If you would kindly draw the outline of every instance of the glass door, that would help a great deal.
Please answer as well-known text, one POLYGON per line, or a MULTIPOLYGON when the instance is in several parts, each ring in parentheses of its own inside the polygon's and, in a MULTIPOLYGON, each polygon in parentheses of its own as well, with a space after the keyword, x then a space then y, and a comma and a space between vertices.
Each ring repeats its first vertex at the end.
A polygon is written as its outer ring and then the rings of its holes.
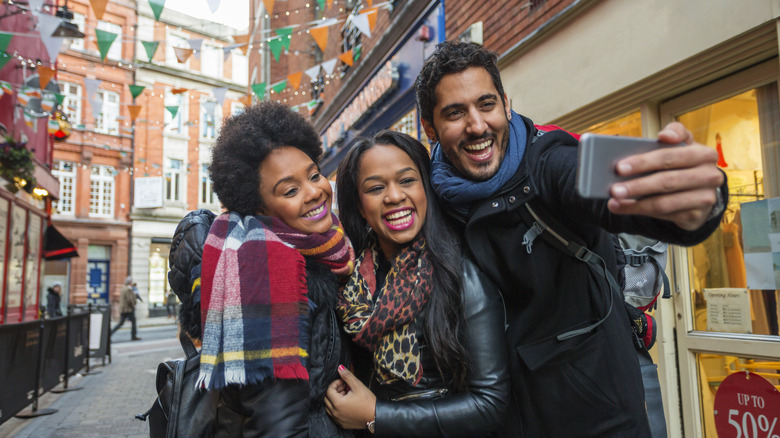
MULTIPOLYGON (((727 174, 730 196, 727 209, 719 228, 704 242, 691 248, 673 248, 673 265, 681 400, 685 436, 718 437, 718 431, 724 436, 763 437, 776 419, 775 430, 769 436, 780 433, 780 413, 740 402, 740 394, 751 394, 745 379, 755 375, 754 382, 764 379, 768 388, 780 387, 780 337, 778 333, 778 290, 780 286, 780 225, 771 222, 773 208, 780 214, 780 110, 778 106, 778 59, 762 64, 660 105, 663 124, 678 119, 692 132, 697 142, 710 146, 718 151, 718 166, 727 174), (734 381, 738 389, 733 396, 734 381)), ((769 396, 780 398, 776 391, 769 396)))

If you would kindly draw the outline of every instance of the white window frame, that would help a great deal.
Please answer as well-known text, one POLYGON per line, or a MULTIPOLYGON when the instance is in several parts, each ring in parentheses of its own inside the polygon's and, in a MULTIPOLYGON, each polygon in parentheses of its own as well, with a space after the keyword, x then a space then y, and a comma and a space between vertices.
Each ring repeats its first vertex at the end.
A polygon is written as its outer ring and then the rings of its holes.
POLYGON ((117 119, 120 114, 120 97, 118 93, 106 90, 97 90, 95 98, 102 99, 102 103, 101 112, 95 122, 95 131, 108 134, 119 135, 119 122, 117 119))
POLYGON ((213 44, 203 43, 201 49, 200 59, 201 63, 201 73, 206 76, 217 79, 224 79, 223 52, 222 48, 213 44))
POLYGON ((179 136, 187 136, 188 132, 188 126, 185 125, 184 114, 188 114, 188 93, 174 94, 171 93, 171 89, 167 89, 164 100, 164 106, 178 106, 179 108, 176 114, 176 117, 171 117, 170 112, 166 109, 164 109, 164 132, 167 134, 171 134, 179 136))
POLYGON ((53 202, 53 207, 56 213, 62 215, 75 215, 75 209, 76 194, 75 190, 77 177, 77 167, 75 163, 66 161, 54 161, 51 174, 59 180, 60 187, 59 191, 60 199, 53 202))
POLYGON ((115 180, 113 167, 104 165, 92 165, 90 169, 90 199, 89 216, 99 218, 114 218, 114 184, 115 180))
MULTIPOLYGON (((85 29, 86 18, 85 15, 75 12, 73 12, 73 19, 71 20, 73 24, 77 25, 79 31, 86 34, 85 29)), ((71 50, 75 50, 84 51, 84 38, 73 38, 69 47, 71 50)))
POLYGON ((82 122, 82 106, 81 85, 73 83, 61 82, 62 90, 65 97, 63 101, 63 111, 67 116, 72 126, 80 125, 82 122))
POLYGON ((165 42, 166 48, 166 64, 173 67, 190 70, 190 58, 184 63, 179 63, 174 50, 172 49, 175 47, 190 49, 191 47, 187 38, 186 35, 169 31, 165 42))
POLYGON ((213 189, 213 183, 210 178, 208 170, 209 163, 201 163, 199 171, 199 205, 210 207, 218 206, 219 202, 218 198, 213 189))
POLYGON ((207 141, 214 141, 218 135, 222 120, 222 110, 218 104, 215 106, 213 118, 213 125, 209 128, 207 113, 204 103, 208 100, 202 99, 200 105, 200 115, 199 128, 198 130, 200 139, 207 141))
POLYGON ((164 178, 164 198, 166 202, 175 203, 183 203, 184 201, 183 193, 186 180, 185 169, 185 163, 183 159, 167 157, 165 157, 164 162, 163 176, 164 178))
POLYGON ((242 85, 248 85, 249 66, 248 65, 248 57, 244 55, 238 50, 233 50, 231 53, 232 59, 231 78, 233 82, 242 85))
POLYGON ((243 104, 239 102, 235 101, 231 101, 230 103, 231 113, 232 116, 240 114, 244 112, 245 108, 243 104))
POLYGON ((123 31, 122 26, 114 23, 98 20, 96 28, 105 31, 117 34, 117 36, 107 53, 106 59, 117 60, 122 60, 123 31))

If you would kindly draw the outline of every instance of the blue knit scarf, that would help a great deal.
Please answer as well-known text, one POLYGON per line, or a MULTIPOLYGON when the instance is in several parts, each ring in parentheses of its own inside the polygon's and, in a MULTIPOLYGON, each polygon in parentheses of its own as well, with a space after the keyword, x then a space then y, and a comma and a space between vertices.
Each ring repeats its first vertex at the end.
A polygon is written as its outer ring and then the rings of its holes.
POLYGON ((512 116, 509 122, 509 136, 507 150, 497 173, 488 180, 479 182, 468 179, 461 172, 455 168, 443 152, 439 142, 434 145, 432 153, 432 184, 436 193, 460 215, 467 217, 475 202, 490 197, 500 189, 516 172, 522 160, 526 147, 527 129, 521 117, 512 110, 512 116))

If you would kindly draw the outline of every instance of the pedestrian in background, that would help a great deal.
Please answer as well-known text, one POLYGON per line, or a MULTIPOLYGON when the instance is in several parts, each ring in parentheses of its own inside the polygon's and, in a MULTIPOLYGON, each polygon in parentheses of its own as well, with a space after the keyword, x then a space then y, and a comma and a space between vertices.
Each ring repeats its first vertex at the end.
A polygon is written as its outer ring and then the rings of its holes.
POLYGON ((47 289, 47 296, 46 311, 49 318, 58 317, 63 315, 61 309, 60 302, 61 304, 61 292, 62 282, 56 282, 47 289))
POLYGON ((119 322, 111 331, 111 335, 119 329, 127 319, 131 321, 131 337, 132 341, 137 341, 142 339, 137 336, 137 325, 135 315, 135 305, 138 298, 134 288, 136 284, 130 275, 125 279, 125 284, 120 294, 120 305, 119 309, 121 314, 119 322))
POLYGON ((168 315, 168 318, 174 318, 176 313, 177 299, 175 293, 170 289, 166 298, 166 307, 168 315))

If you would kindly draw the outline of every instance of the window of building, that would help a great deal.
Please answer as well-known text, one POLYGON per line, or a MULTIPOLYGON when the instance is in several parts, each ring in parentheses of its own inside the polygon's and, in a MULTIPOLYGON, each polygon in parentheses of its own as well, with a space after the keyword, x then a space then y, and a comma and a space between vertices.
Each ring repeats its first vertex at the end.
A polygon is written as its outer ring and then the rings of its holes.
POLYGON ((165 200, 173 202, 182 202, 182 187, 184 178, 183 173, 184 167, 183 160, 178 159, 166 158, 164 168, 165 200))
POLYGON ((248 73, 249 69, 248 64, 248 58, 242 54, 237 50, 232 51, 232 81, 242 85, 248 85, 248 73))
MULTIPOLYGON (((86 34, 85 29, 85 16, 79 13, 73 12, 73 19, 71 20, 73 24, 77 25, 79 31, 86 34)), ((71 40, 70 49, 79 50, 84 50, 84 38, 73 38, 71 40)))
POLYGON ((187 38, 173 33, 169 33, 166 42, 166 64, 180 68, 190 69, 190 62, 189 58, 185 63, 179 63, 175 52, 174 47, 190 49, 191 47, 187 38))
POLYGON ((59 180, 60 186, 59 193, 60 197, 58 201, 53 202, 53 207, 57 214, 70 215, 74 215, 75 194, 76 172, 76 167, 73 162, 61 161, 56 161, 52 170, 52 174, 59 180))
POLYGON ((175 116, 172 116, 170 111, 166 108, 164 114, 165 132, 169 133, 173 133, 181 135, 186 135, 187 133, 185 128, 186 116, 188 110, 187 105, 188 100, 187 93, 173 94, 169 90, 165 96, 165 107, 178 107, 178 109, 175 116))
POLYGON ((201 101, 200 116, 200 128, 199 130, 201 139, 209 140, 213 140, 215 139, 221 125, 222 115, 221 109, 217 103, 213 101, 201 101), (212 107, 211 111, 208 110, 212 107))
POLYGON ((117 119, 119 116, 119 94, 114 92, 103 90, 98 90, 96 93, 96 98, 103 100, 101 112, 96 121, 95 131, 110 134, 118 134, 119 124, 117 119))
POLYGON ((200 204, 215 205, 218 203, 217 197, 213 190, 212 182, 210 178, 208 168, 208 164, 201 164, 200 175, 200 204))
POLYGON ((223 72, 223 52, 221 48, 213 45, 204 43, 202 46, 201 57, 201 71, 203 75, 218 79, 222 79, 224 75, 223 72))
MULTIPOLYGON (((139 14, 135 32, 136 43, 135 54, 136 58, 143 60, 148 60, 150 63, 152 60, 148 58, 146 50, 142 42, 145 41, 155 41, 154 30, 156 21, 152 18, 140 15, 139 14)), ((161 47, 158 47, 157 53, 160 53, 161 47)))
POLYGON ((78 125, 82 123, 81 116, 81 105, 82 101, 81 94, 81 86, 76 84, 62 82, 64 83, 60 83, 63 93, 65 97, 63 101, 63 111, 67 116, 71 124, 74 126, 78 125))
POLYGON ((90 187, 90 217, 98 217, 111 218, 115 215, 113 213, 114 207, 114 168, 110 166, 98 165, 91 166, 90 187))
POLYGON ((239 102, 235 102, 235 101, 230 103, 231 111, 231 115, 236 115, 240 114, 244 112, 244 105, 239 102))
POLYGON ((97 29, 116 34, 117 36, 108 51, 106 58, 114 60, 122 60, 122 48, 123 42, 122 27, 116 24, 104 21, 97 21, 97 29))
POLYGON ((402 117, 399 121, 392 125, 389 129, 395 131, 403 133, 409 135, 414 138, 418 140, 417 117, 417 112, 416 108, 411 111, 402 117))

